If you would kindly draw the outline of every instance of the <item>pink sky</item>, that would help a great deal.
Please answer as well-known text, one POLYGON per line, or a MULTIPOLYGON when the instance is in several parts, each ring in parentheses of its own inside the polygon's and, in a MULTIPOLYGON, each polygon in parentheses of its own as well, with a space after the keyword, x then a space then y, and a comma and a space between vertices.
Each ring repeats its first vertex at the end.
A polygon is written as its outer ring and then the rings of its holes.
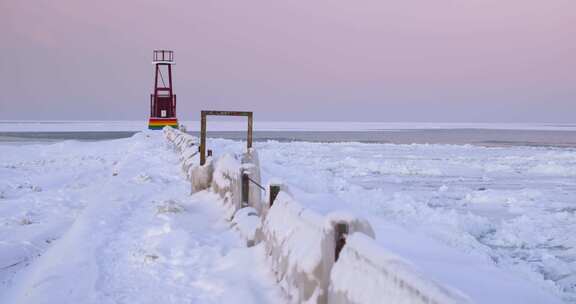
POLYGON ((153 79, 151 53, 154 48, 172 48, 176 51, 175 84, 181 119, 196 119, 200 109, 235 109, 256 111, 258 119, 273 120, 431 121, 456 122, 576 122, 576 0, 513 0, 287 1, 179 1, 144 0, 116 1, 40 0, 34 1, 0 0, 0 119, 138 119, 146 117, 153 79))

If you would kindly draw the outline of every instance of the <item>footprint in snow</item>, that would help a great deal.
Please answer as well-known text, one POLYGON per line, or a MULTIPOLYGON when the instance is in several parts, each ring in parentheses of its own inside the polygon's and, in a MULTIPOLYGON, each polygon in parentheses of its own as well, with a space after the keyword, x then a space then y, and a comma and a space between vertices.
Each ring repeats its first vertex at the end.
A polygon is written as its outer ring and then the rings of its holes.
POLYGON ((152 181, 152 177, 146 174, 142 173, 133 178, 133 180, 137 183, 147 183, 151 181, 152 181))
POLYGON ((163 214, 167 214, 174 213, 172 214, 181 213, 185 211, 185 210, 184 206, 177 201, 173 200, 169 199, 171 200, 166 200, 159 203, 156 207, 156 214, 158 215, 163 214))

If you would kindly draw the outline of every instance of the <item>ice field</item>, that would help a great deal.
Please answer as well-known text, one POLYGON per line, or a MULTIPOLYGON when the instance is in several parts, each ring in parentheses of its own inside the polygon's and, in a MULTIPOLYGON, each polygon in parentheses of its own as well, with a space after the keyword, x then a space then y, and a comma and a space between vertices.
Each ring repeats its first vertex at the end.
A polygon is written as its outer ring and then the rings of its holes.
MULTIPOLYGON (((214 201, 216 197, 204 192, 190 196, 189 184, 182 178, 177 161, 159 133, 138 133, 130 138, 92 142, 64 141, 54 143, 0 144, 0 303, 44 303, 73 301, 88 303, 282 303, 282 297, 263 263, 259 247, 247 248, 227 225, 214 201)), ((416 264, 423 273, 438 281, 457 288, 479 303, 576 303, 576 149, 544 147, 485 147, 466 145, 327 143, 266 141, 254 143, 260 157, 263 181, 278 178, 284 181, 297 199, 319 211, 346 210, 368 219, 374 228, 379 243, 416 264), (494 292, 509 287, 515 294, 494 292)), ((243 150, 245 143, 224 139, 210 139, 209 144, 215 155, 243 150)))
MULTIPOLYGON (((425 235, 461 252, 478 258, 557 296, 567 303, 576 303, 576 150, 560 148, 510 147, 503 148, 462 145, 396 145, 390 144, 279 142, 256 143, 261 160, 264 177, 279 177, 287 183, 306 201, 315 204, 317 209, 347 209, 368 219, 376 229, 377 236, 383 243, 416 260, 421 260, 429 248, 421 248, 421 252, 413 252, 413 248, 404 244, 393 244, 395 237, 387 237, 388 223, 394 223, 418 235, 425 235)), ((214 149, 234 150, 240 148, 239 144, 225 140, 216 140, 214 149)), ((493 284, 499 279, 487 277, 469 284, 493 284)), ((447 277, 442 279, 467 288, 460 278, 447 277)), ((431 275, 442 276, 444 270, 430 269, 431 275)))

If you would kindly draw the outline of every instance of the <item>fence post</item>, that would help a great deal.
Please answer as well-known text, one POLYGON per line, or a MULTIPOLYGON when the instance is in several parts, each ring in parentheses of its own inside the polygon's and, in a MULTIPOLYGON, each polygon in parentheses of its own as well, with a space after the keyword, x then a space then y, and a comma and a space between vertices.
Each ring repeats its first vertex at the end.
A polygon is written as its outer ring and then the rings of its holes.
POLYGON ((205 111, 201 111, 201 124, 200 153, 200 164, 201 166, 205 164, 206 160, 206 153, 205 155, 206 149, 206 113, 205 111))
POLYGON ((280 190, 280 185, 276 184, 271 184, 269 187, 269 207, 273 207, 272 206, 280 190))
POLYGON ((253 114, 254 113, 250 112, 248 114, 248 122, 247 141, 247 153, 251 147, 252 149, 253 135, 253 114))
POLYGON ((241 207, 243 208, 249 206, 249 176, 246 170, 242 170, 242 176, 241 181, 242 185, 241 189, 242 195, 241 207))
POLYGON ((348 226, 346 223, 337 223, 335 226, 335 261, 337 261, 339 257, 340 253, 346 242, 346 235, 347 235, 349 231, 348 226))

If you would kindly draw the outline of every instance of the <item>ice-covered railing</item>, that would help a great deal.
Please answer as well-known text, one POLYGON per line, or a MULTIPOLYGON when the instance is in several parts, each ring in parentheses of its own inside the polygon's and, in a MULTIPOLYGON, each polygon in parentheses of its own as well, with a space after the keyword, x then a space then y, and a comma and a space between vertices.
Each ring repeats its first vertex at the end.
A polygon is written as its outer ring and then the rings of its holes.
POLYGON ((350 214, 337 212, 321 215, 294 200, 286 186, 274 181, 266 187, 266 202, 261 202, 260 171, 257 152, 252 148, 240 156, 225 154, 214 160, 210 155, 201 167, 197 154, 196 138, 168 127, 164 129, 166 138, 173 143, 182 163, 182 168, 191 182, 193 192, 208 189, 219 195, 226 212, 226 216, 245 239, 248 245, 262 242, 270 266, 279 284, 293 303, 339 303, 390 303, 439 304, 468 303, 467 298, 457 291, 446 288, 422 276, 413 265, 381 248, 374 240, 374 232, 368 222, 350 214), (242 187, 243 175, 250 177, 251 182, 247 188, 242 187))
POLYGON ((165 136, 168 141, 172 143, 175 149, 178 153, 181 161, 187 160, 194 156, 198 153, 197 144, 197 138, 181 131, 170 127, 165 127, 163 130, 165 136))
POLYGON ((207 161, 206 164, 202 166, 199 165, 198 156, 198 139, 195 137, 176 129, 169 127, 165 127, 163 130, 165 136, 168 141, 172 143, 176 152, 179 156, 183 170, 191 184, 192 192, 196 192, 205 189, 209 188, 212 180, 213 168, 211 156, 207 161))
POLYGON ((264 211, 261 203, 260 172, 257 152, 252 148, 241 155, 224 154, 215 161, 210 152, 204 165, 200 165, 196 137, 190 135, 167 126, 163 131, 167 140, 173 144, 175 150, 179 156, 182 164, 182 169, 191 183, 191 192, 196 192, 208 189, 220 196, 220 201, 225 210, 227 219, 231 220, 235 228, 246 240, 247 245, 254 245, 256 236, 256 232, 260 225, 261 221, 258 215, 264 211), (252 182, 245 185, 248 193, 243 196, 243 182, 247 182, 246 177, 252 182))
POLYGON ((328 303, 334 304, 347 303, 357 303, 374 304, 383 302, 401 304, 465 303, 469 303, 468 298, 456 290, 450 290, 424 277, 415 270, 415 266, 382 248, 371 238, 361 233, 354 233, 346 237, 346 244, 343 248, 338 259, 331 272, 328 294, 328 303))
POLYGON ((260 184, 260 171, 257 151, 252 148, 240 155, 224 154, 215 161, 209 152, 205 165, 200 165, 198 154, 197 138, 195 137, 170 127, 166 127, 163 129, 166 139, 173 144, 175 149, 179 156, 182 164, 182 169, 191 183, 191 191, 196 192, 207 189, 211 189, 215 193, 219 194, 222 199, 223 204, 227 211, 227 218, 231 219, 236 211, 244 207, 252 207, 256 209, 259 214, 262 210, 260 199, 262 190, 255 186, 260 184), (243 174, 249 177, 252 182, 248 188, 248 193, 246 202, 242 202, 242 176, 243 174))
POLYGON ((374 233, 368 222, 348 214, 340 213, 333 213, 323 216, 307 208, 295 201, 289 193, 284 188, 276 197, 263 220, 262 226, 258 234, 257 241, 263 242, 272 269, 280 285, 294 303, 327 303, 327 291, 329 284, 330 273, 336 259, 338 244, 344 233, 353 232, 360 232, 373 237, 374 233), (347 227, 341 232, 339 227, 347 227))
POLYGON ((381 248, 374 240, 374 231, 368 222, 351 214, 340 212, 334 212, 322 215, 306 207, 293 199, 284 185, 280 185, 280 190, 276 197, 270 204, 257 235, 257 240, 263 243, 269 262, 279 284, 294 303, 417 303, 468 303, 468 299, 457 291, 452 291, 422 276, 414 266, 381 248))

